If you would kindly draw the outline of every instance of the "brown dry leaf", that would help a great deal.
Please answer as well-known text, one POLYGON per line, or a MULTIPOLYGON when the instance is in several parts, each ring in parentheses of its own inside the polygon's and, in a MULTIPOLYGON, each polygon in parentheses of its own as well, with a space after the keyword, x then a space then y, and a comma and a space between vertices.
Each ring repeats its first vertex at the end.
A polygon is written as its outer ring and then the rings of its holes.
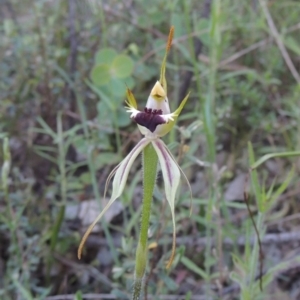
POLYGON ((226 201, 243 200, 247 174, 243 173, 242 173, 238 175, 229 183, 229 184, 224 195, 224 198, 226 201))

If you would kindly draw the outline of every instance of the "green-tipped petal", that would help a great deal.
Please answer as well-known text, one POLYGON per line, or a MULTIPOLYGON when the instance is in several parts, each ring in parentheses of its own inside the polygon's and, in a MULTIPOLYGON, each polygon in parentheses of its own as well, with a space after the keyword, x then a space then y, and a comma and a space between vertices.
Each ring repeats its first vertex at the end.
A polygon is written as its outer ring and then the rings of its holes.
POLYGON ((176 193, 180 180, 180 171, 172 156, 169 153, 166 146, 162 140, 157 139, 152 141, 153 146, 158 156, 158 157, 162 172, 164 181, 165 191, 166 197, 171 209, 172 220, 173 226, 173 239, 171 256, 167 264, 166 269, 170 268, 174 259, 175 254, 176 242, 176 236, 175 213, 175 199, 176 193))
POLYGON ((189 92, 186 96, 181 102, 179 106, 175 111, 173 114, 177 117, 179 116, 184 106, 187 101, 190 94, 189 92))
POLYGON ((126 95, 127 99, 126 103, 128 106, 128 107, 132 108, 137 109, 137 103, 135 98, 132 92, 128 87, 126 90, 126 95))
MULTIPOLYGON (((116 168, 111 172, 115 174, 112 187, 112 194, 110 200, 101 212, 94 221, 89 227, 85 233, 80 243, 78 250, 78 257, 80 260, 81 256, 83 247, 89 235, 93 229, 96 224, 113 203, 122 193, 124 189, 128 176, 131 167, 136 158, 141 152, 151 141, 144 138, 140 141, 124 159, 119 165, 117 169, 116 168)), ((107 178, 111 179, 111 175, 107 178)))
POLYGON ((177 120, 177 119, 181 112, 187 100, 188 100, 189 94, 182 100, 182 101, 179 106, 175 111, 176 112, 166 115, 161 116, 163 117, 168 121, 164 124, 160 125, 157 126, 157 128, 154 133, 159 137, 161 137, 169 133, 174 126, 177 120))

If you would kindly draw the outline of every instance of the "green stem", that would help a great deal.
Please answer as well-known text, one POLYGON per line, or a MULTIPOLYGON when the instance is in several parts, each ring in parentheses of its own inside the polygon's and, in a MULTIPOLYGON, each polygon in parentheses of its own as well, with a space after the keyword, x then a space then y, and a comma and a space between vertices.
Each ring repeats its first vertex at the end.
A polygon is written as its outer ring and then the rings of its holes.
MULTIPOLYGON (((210 27, 210 50, 209 48, 210 59, 208 85, 208 94, 204 97, 202 105, 204 127, 208 150, 208 159, 213 167, 216 163, 216 141, 215 137, 216 133, 216 122, 214 114, 216 93, 217 77, 217 70, 219 55, 221 48, 220 24, 221 22, 221 0, 213 0, 211 4, 210 27)), ((219 221, 214 222, 213 217, 213 210, 217 220, 220 208, 220 202, 218 202, 218 193, 219 185, 214 174, 213 168, 210 168, 208 176, 210 181, 208 206, 206 212, 206 234, 207 240, 205 252, 205 270, 207 274, 206 287, 206 297, 210 296, 211 292, 211 268, 212 266, 209 258, 211 257, 212 241, 211 237, 216 234, 218 243, 217 244, 220 275, 222 278, 222 242, 221 244, 222 236, 222 228, 219 221), (213 224, 217 223, 216 232, 213 225, 213 224)))
POLYGON ((144 276, 147 263, 147 250, 148 232, 153 192, 156 180, 157 171, 157 167, 158 157, 151 143, 143 149, 143 202, 140 234, 136 254, 135 280, 134 284, 133 293, 133 300, 137 300, 139 299, 142 286, 142 280, 144 276))
POLYGON ((54 251, 56 247, 59 234, 64 219, 65 213, 65 209, 67 202, 67 182, 66 161, 65 157, 66 155, 66 151, 64 141, 63 129, 62 120, 62 113, 60 110, 57 117, 57 128, 58 148, 59 174, 60 182, 60 186, 61 206, 54 225, 51 236, 50 247, 51 255, 48 261, 47 266, 47 280, 50 281, 50 271, 52 263, 52 256, 54 251))
MULTIPOLYGON (((260 262, 261 257, 260 256, 260 247, 258 241, 256 241, 253 246, 249 263, 249 272, 248 276, 245 276, 244 283, 244 288, 242 289, 241 298, 239 299, 245 300, 249 300, 254 299, 257 295, 258 290, 255 288, 255 277, 257 270, 258 265, 260 262)), ((259 212, 258 215, 257 219, 256 224, 257 229, 261 236, 263 235, 264 229, 264 216, 263 214, 259 212)))

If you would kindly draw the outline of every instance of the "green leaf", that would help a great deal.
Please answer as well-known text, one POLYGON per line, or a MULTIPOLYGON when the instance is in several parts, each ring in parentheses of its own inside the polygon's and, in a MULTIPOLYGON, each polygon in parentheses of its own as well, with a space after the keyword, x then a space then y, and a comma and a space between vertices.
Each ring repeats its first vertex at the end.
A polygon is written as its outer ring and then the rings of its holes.
POLYGON ((298 42, 293 37, 289 36, 284 39, 284 43, 288 49, 292 51, 296 54, 300 56, 300 46, 298 42))
POLYGON ((82 293, 80 290, 78 291, 77 291, 75 295, 75 299, 73 300, 83 300, 82 293))
MULTIPOLYGON (((263 209, 263 201, 262 197, 263 193, 262 194, 262 189, 259 183, 258 174, 256 170, 254 168, 251 172, 251 182, 254 192, 256 200, 257 205, 260 211, 263 209)), ((255 157, 252 144, 251 142, 248 142, 248 149, 249 163, 251 167, 251 169, 255 161, 255 157)))
POLYGON ((129 77, 128 77, 122 80, 123 84, 125 84, 127 88, 131 89, 132 90, 135 86, 135 81, 133 77, 131 76, 129 77))
POLYGON ((86 154, 86 150, 88 146, 88 144, 85 138, 85 137, 80 135, 80 136, 72 141, 72 144, 75 148, 77 152, 81 153, 86 154))
POLYGON ((117 123, 119 127, 124 127, 128 126, 131 122, 131 120, 128 113, 122 108, 118 108, 117 111, 117 123))
POLYGON ((96 93, 101 100, 109 107, 111 111, 114 111, 115 109, 114 103, 111 101, 111 97, 108 96, 108 89, 106 85, 105 86, 101 86, 101 88, 94 85, 88 81, 86 79, 86 82, 91 89, 92 89, 94 93, 96 93))
POLYGON ((272 196, 266 198, 270 200, 269 201, 266 209, 270 209, 271 207, 278 198, 279 196, 283 194, 283 193, 286 189, 294 177, 294 168, 292 168, 290 172, 288 174, 286 178, 283 182, 277 189, 273 194, 272 192, 272 196))
POLYGON ((251 169, 255 169, 259 167, 262 164, 268 160, 272 158, 285 157, 291 157, 300 156, 300 151, 289 151, 279 153, 281 152, 267 154, 261 157, 261 158, 254 162, 254 160, 251 164, 251 169))
MULTIPOLYGON (((135 73, 134 75, 141 81, 147 81, 156 76, 157 71, 155 67, 151 65, 149 66, 145 64, 141 63, 140 63, 136 65, 135 69, 135 73)), ((128 86, 127 80, 126 83, 128 86)))
POLYGON ((92 180, 90 172, 86 172, 82 173, 79 177, 79 180, 82 184, 87 185, 91 184, 92 180))
POLYGON ((132 60, 129 56, 125 55, 120 55, 116 57, 112 63, 111 70, 112 73, 114 77, 119 78, 125 78, 132 74, 134 65, 132 60))
POLYGON ((210 23, 209 19, 204 18, 200 18, 196 26, 197 30, 197 31, 201 32, 206 31, 208 32, 201 34, 201 39, 202 43, 206 46, 209 46, 210 44, 210 38, 209 33, 210 23))
POLYGON ((174 38, 178 38, 185 34, 185 30, 184 21, 184 17, 181 13, 173 12, 172 12, 171 16, 171 20, 170 24, 172 24, 175 28, 176 29, 174 33, 174 38))
POLYGON ((199 267, 191 260, 184 256, 181 259, 181 263, 183 264, 190 270, 197 274, 204 279, 208 279, 208 277, 204 270, 203 270, 199 267))
POLYGON ((175 292, 177 289, 178 291, 178 285, 171 277, 166 275, 167 274, 161 273, 159 274, 158 275, 159 279, 165 284, 168 289, 169 290, 175 292))
POLYGON ((161 11, 155 11, 151 13, 150 14, 150 19, 152 20, 152 24, 156 26, 160 25, 164 20, 165 22, 165 12, 161 11))
POLYGON ((12 281, 17 290, 19 291, 22 296, 22 298, 28 300, 32 300, 34 299, 32 295, 29 290, 26 289, 22 283, 20 283, 17 279, 13 278, 12 277, 12 281))
POLYGON ((111 78, 109 66, 102 64, 98 65, 97 65, 92 69, 91 74, 91 79, 95 85, 99 86, 104 85, 105 85, 109 82, 111 78))
POLYGON ((110 48, 106 48, 97 52, 95 58, 95 62, 98 66, 98 64, 102 64, 111 65, 113 61, 117 55, 117 53, 114 49, 110 48))
POLYGON ((111 100, 119 106, 124 100, 126 92, 126 86, 123 80, 115 78, 112 78, 109 83, 108 85, 109 91, 114 97, 112 97, 113 99, 111 100))
POLYGON ((230 275, 230 279, 235 282, 239 284, 242 288, 244 286, 243 281, 243 277, 241 277, 241 275, 236 272, 231 272, 230 275))
POLYGON ((121 161, 121 157, 115 153, 109 152, 103 152, 105 153, 101 153, 94 158, 94 162, 96 170, 97 169, 99 169, 106 165, 110 165, 117 164, 121 161))
MULTIPOLYGON (((113 126, 113 121, 112 117, 108 117, 112 115, 112 113, 110 108, 105 101, 99 101, 97 104, 97 112, 98 112, 97 116, 99 125, 106 128, 110 130, 113 126)), ((104 131, 103 133, 105 133, 104 131)), ((102 136, 101 138, 103 138, 102 136)))

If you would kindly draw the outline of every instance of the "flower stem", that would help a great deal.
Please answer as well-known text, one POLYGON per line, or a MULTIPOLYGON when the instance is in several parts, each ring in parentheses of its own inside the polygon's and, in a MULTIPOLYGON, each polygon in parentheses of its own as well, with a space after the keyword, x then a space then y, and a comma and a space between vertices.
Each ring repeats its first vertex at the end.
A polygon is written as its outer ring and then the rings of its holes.
POLYGON ((148 231, 152 200, 153 192, 156 180, 157 170, 157 166, 158 158, 156 153, 151 143, 147 145, 143 151, 143 204, 141 220, 141 226, 139 240, 136 252, 135 280, 133 290, 133 300, 138 300, 140 296, 142 285, 142 281, 144 276, 147 263, 147 250, 148 231))

